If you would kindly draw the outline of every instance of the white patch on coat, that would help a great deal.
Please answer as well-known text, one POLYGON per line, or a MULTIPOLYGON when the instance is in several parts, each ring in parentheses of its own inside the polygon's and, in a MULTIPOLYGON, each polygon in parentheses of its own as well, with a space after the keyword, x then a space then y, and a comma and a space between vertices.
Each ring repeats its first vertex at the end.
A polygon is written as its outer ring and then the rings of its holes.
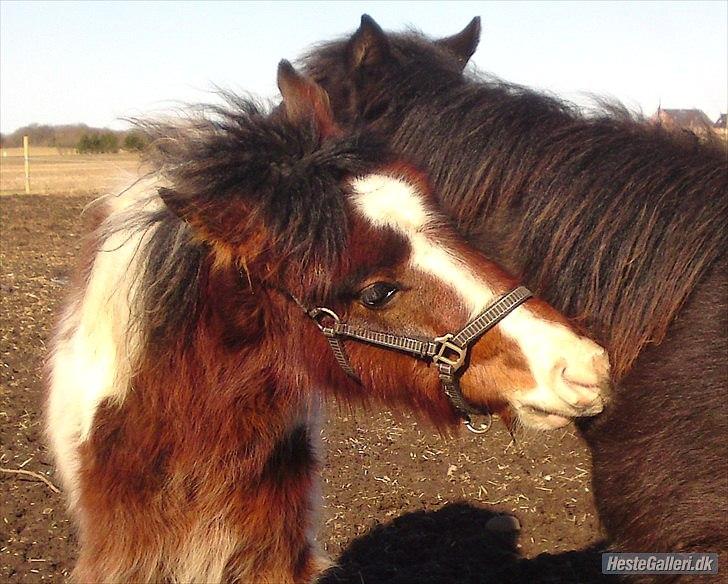
MULTIPOLYGON (((407 238, 411 247, 410 265, 435 277, 461 297, 473 318, 497 298, 498 283, 488 283, 471 269, 455 250, 446 248, 437 238, 437 218, 428 209, 422 195, 406 180, 378 174, 373 174, 352 180, 353 200, 357 210, 375 226, 391 228, 407 238)), ((589 339, 578 336, 566 326, 540 318, 525 305, 520 305, 498 325, 502 334, 519 345, 537 385, 514 397, 526 403, 547 409, 567 409, 578 401, 581 392, 560 378, 566 368, 574 378, 586 385, 604 381, 604 366, 595 366, 595 359, 605 359, 604 350, 589 339)))
MULTIPOLYGON (((77 498, 78 446, 89 437, 97 407, 105 398, 121 403, 129 388, 129 383, 140 347, 140 333, 133 324, 130 303, 143 270, 137 252, 152 232, 123 230, 115 233, 100 244, 100 248, 95 257, 86 288, 77 292, 65 309, 52 344, 53 348, 49 363, 50 383, 47 410, 47 429, 59 473, 68 492, 71 507, 77 498)), ((120 196, 107 198, 110 212, 102 227, 106 227, 121 219, 131 206, 147 199, 159 185, 153 177, 140 182, 120 196)))

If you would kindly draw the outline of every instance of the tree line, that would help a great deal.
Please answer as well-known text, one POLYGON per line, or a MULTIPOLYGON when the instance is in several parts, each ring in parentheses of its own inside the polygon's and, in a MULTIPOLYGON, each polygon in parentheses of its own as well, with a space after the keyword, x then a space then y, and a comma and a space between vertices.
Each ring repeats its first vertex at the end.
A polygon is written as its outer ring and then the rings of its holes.
POLYGON ((117 131, 106 128, 95 128, 84 124, 62 125, 52 125, 32 124, 21 128, 9 134, 0 134, 0 147, 22 147, 23 136, 28 136, 32 146, 41 146, 63 148, 74 148, 80 153, 115 153, 122 149, 128 151, 142 151, 149 141, 144 134, 136 130, 122 131, 117 131))

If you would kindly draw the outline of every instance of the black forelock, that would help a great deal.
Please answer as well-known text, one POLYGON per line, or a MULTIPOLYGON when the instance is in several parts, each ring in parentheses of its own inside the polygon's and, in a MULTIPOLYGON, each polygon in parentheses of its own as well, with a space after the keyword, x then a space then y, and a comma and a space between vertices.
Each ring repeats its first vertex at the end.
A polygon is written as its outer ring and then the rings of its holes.
POLYGON ((142 123, 155 142, 149 158, 153 165, 169 182, 176 196, 201 202, 202 206, 219 205, 242 199, 251 212, 240 220, 241 224, 262 221, 269 236, 271 252, 302 266, 313 260, 318 266, 334 264, 343 251, 347 236, 346 204, 341 182, 347 177, 363 174, 386 161, 388 156, 382 142, 370 133, 351 133, 341 136, 322 137, 314 121, 297 126, 289 122, 279 107, 271 111, 252 101, 225 92, 226 105, 207 107, 181 123, 142 123))

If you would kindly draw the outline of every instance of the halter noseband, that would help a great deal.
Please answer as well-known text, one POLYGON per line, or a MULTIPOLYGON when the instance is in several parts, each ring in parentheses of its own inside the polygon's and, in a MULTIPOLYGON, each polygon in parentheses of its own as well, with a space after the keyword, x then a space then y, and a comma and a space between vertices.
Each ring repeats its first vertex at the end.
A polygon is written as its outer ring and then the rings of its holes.
POLYGON ((466 401, 460 389, 458 372, 465 363, 471 344, 491 329, 516 308, 534 295, 526 287, 520 286, 496 300, 455 334, 449 333, 439 337, 423 340, 394 334, 354 328, 346 323, 341 322, 339 317, 333 310, 323 307, 314 308, 306 311, 327 338, 337 362, 346 373, 356 381, 360 381, 350 364, 345 352, 342 339, 351 339, 385 348, 404 352, 437 365, 442 388, 454 408, 463 419, 467 428, 474 433, 484 433, 490 428, 490 412, 475 408, 466 401), (488 415, 488 421, 477 428, 473 426, 470 415, 488 415), (324 324, 328 319, 330 326, 324 324))

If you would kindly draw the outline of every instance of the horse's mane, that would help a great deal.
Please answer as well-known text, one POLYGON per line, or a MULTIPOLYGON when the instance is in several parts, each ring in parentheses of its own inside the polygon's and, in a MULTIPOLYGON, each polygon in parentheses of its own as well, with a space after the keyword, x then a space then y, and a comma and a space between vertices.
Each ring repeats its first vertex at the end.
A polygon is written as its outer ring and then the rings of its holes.
MULTIPOLYGON (((610 349, 617 374, 625 372, 647 342, 659 342, 700 277, 726 246, 725 220, 728 209, 728 171, 725 144, 703 140, 688 131, 672 132, 635 116, 618 104, 603 105, 587 115, 574 105, 554 97, 492 78, 453 76, 450 68, 440 66, 441 50, 410 35, 389 35, 399 62, 387 70, 368 98, 382 116, 370 124, 391 139, 391 145, 427 170, 441 202, 467 237, 498 261, 521 273, 548 301, 568 315, 585 319, 592 333, 610 349), (404 47, 417 58, 401 58, 406 53, 396 47, 404 47)), ((344 43, 329 44, 307 56, 307 68, 316 78, 324 72, 333 87, 346 82, 341 66, 344 43)))
MULTIPOLYGON (((315 123, 292 125, 278 108, 266 108, 250 100, 225 92, 226 105, 195 107, 190 114, 175 121, 136 121, 136 125, 150 136, 153 144, 146 158, 152 169, 154 188, 133 187, 131 197, 138 199, 125 210, 110 217, 102 227, 101 241, 120 231, 145 233, 136 251, 138 265, 143 269, 135 298, 129 301, 139 312, 138 318, 145 333, 168 338, 194 323, 210 270, 215 263, 210 243, 199 238, 194 229, 161 203, 158 191, 162 189, 180 199, 194 199, 201 208, 215 208, 220 215, 232 215, 239 233, 266 233, 264 260, 269 276, 273 264, 279 266, 290 280, 309 287, 308 292, 324 296, 329 292, 330 275, 339 265, 349 233, 342 177, 359 174, 387 159, 381 141, 364 132, 322 139, 315 123)), ((241 265, 230 266, 244 279, 265 280, 266 274, 251 274, 243 256, 241 265)), ((241 250, 245 248, 245 241, 235 241, 241 250)))

